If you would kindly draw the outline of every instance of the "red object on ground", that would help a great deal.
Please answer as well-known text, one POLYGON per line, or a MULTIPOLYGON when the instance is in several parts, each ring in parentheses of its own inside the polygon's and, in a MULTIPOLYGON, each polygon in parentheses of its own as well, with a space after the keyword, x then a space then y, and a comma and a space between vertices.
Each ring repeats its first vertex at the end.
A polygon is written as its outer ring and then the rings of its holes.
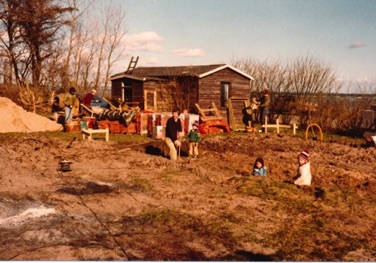
POLYGON ((229 134, 231 134, 231 131, 229 125, 226 121, 222 120, 216 120, 214 121, 207 121, 199 125, 199 130, 202 135, 217 134, 222 133, 220 132, 225 132, 229 134))

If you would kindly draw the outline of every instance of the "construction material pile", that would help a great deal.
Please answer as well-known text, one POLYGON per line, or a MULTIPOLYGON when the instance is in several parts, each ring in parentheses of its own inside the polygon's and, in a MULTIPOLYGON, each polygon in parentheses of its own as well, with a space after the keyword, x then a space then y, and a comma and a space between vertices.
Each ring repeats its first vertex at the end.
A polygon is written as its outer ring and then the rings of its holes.
POLYGON ((59 131, 63 130, 62 125, 55 122, 47 118, 37 114, 30 112, 28 112, 21 107, 16 104, 11 100, 4 97, 0 97, 0 133, 15 132, 34 132, 55 131, 59 131))

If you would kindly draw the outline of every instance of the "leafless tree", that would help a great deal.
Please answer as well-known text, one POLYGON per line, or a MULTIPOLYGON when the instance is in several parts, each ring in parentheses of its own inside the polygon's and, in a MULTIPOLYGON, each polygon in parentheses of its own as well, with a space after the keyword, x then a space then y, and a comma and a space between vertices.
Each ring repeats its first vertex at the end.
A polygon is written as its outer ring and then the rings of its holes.
MULTIPOLYGON (((71 70, 70 70, 72 55, 74 52, 74 45, 80 43, 80 41, 75 41, 79 38, 81 38, 81 31, 82 25, 79 20, 88 12, 89 8, 93 3, 93 1, 81 0, 67 0, 69 6, 73 7, 73 11, 70 14, 71 16, 69 20, 70 25, 68 34, 68 45, 66 49, 65 56, 65 61, 62 72, 62 85, 66 90, 70 83, 71 78, 71 74, 77 75, 71 70)), ((74 78, 76 84, 77 82, 77 78, 74 78)))
POLYGON ((100 22, 97 27, 100 30, 97 32, 98 40, 99 40, 96 44, 98 45, 96 54, 97 54, 96 61, 96 72, 93 85, 95 89, 99 89, 102 85, 102 96, 105 93, 108 86, 108 81, 111 69, 113 65, 120 57, 122 53, 120 44, 122 39, 126 32, 125 21, 125 13, 120 6, 115 6, 110 0, 102 9, 100 22), (119 48, 121 52, 116 52, 119 48))

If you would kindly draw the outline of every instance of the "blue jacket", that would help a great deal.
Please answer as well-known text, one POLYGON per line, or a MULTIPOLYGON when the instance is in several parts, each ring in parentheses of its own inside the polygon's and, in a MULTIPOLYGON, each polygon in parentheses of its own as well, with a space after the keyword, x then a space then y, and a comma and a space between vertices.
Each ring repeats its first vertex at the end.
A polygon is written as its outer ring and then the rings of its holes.
POLYGON ((254 176, 259 176, 257 175, 263 176, 267 176, 267 170, 266 166, 261 167, 263 168, 257 169, 259 168, 254 168, 253 173, 254 176))

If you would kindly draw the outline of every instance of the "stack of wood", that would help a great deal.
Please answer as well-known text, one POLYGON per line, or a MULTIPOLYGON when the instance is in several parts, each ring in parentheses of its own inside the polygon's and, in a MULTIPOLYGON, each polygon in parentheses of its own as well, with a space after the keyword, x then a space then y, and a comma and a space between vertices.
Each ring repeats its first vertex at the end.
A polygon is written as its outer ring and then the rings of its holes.
POLYGON ((117 134, 121 134, 136 133, 136 125, 134 120, 140 110, 140 107, 130 107, 123 103, 116 108, 112 103, 106 100, 110 105, 110 109, 103 109, 99 112, 94 111, 90 109, 84 105, 81 105, 89 112, 97 119, 98 123, 98 129, 104 129, 109 128, 110 133, 117 134))

